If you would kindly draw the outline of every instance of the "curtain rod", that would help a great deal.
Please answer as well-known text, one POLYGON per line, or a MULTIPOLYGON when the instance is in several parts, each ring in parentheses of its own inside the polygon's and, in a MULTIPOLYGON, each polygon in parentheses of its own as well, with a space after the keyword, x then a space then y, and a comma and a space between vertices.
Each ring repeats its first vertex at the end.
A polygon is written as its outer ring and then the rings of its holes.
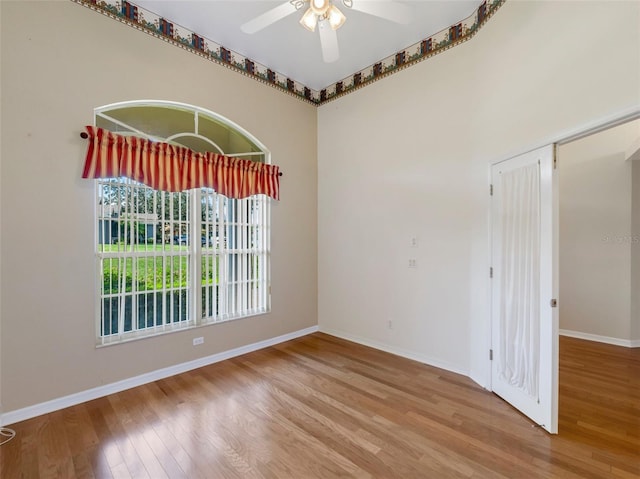
MULTIPOLYGON (((80 135, 81 138, 86 139, 89 137, 88 133, 84 132, 81 132, 80 135)), ((282 172, 278 172, 280 173, 278 174, 280 177, 284 175, 283 174, 282 172)))

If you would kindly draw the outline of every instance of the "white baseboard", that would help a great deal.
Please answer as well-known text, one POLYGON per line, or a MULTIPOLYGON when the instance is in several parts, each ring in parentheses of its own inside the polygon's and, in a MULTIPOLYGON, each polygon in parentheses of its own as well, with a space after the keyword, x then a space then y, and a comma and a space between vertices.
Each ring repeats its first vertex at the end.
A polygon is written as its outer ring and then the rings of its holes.
POLYGON ((559 332, 560 335, 574 338, 598 342, 619 346, 631 348, 640 347, 640 340, 628 340, 580 332, 576 331, 566 330, 560 329, 559 332))
POLYGON ((425 356, 415 352, 398 348, 366 338, 354 335, 343 331, 320 327, 318 331, 349 341, 367 346, 425 364, 469 377, 469 371, 463 370, 456 366, 449 363, 425 356))
POLYGON ((101 386, 20 409, 6 412, 0 415, 0 426, 8 425, 72 406, 162 379, 228 359, 301 337, 318 331, 318 325, 308 328, 230 350, 183 363, 154 371, 113 383, 101 386))

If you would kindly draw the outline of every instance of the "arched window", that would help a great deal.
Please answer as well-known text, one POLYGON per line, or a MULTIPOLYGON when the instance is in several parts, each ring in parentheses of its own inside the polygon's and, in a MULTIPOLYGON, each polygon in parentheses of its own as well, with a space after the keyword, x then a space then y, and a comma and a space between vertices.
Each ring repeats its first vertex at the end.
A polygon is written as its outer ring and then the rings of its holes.
MULTIPOLYGON (((99 344, 107 344, 205 324, 209 324, 268 312, 270 308, 269 280, 270 254, 270 199, 262 194, 242 199, 230 199, 209 188, 198 188, 174 193, 156 190, 127 178, 96 179, 96 256, 98 267, 97 331, 99 344)), ((153 101, 135 101, 105 106, 95 110, 95 126, 122 135, 130 135, 186 147, 196 152, 209 152, 266 163, 270 161, 269 153, 257 139, 225 118, 203 109, 183 104, 153 101)))

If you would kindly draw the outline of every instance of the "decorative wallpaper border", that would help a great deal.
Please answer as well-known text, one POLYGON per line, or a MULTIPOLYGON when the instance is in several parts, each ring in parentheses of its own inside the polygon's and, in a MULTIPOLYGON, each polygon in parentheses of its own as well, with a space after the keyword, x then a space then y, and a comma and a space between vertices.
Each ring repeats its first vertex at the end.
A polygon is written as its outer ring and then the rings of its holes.
POLYGON ((314 90, 261 64, 156 14, 125 0, 70 0, 179 47, 208 60, 224 66, 311 104, 318 106, 345 95, 449 49, 472 38, 506 0, 485 0, 473 14, 459 22, 374 64, 320 90, 314 90))

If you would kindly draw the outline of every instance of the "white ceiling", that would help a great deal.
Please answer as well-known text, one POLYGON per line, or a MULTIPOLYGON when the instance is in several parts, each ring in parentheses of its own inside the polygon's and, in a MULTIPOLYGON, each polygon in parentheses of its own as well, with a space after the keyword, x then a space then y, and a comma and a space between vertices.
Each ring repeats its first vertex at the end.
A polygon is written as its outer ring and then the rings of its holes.
MULTIPOLYGON (((339 60, 333 63, 323 63, 318 29, 313 33, 306 30, 298 23, 305 9, 296 12, 254 34, 242 33, 241 25, 263 13, 286 2, 285 0, 131 0, 136 4, 225 47, 266 66, 315 90, 320 90, 355 73, 468 17, 480 6, 482 0, 418 0, 397 2, 407 5, 413 10, 412 21, 407 25, 402 25, 344 7, 341 0, 333 0, 346 16, 348 21, 337 31, 340 54, 339 60)), ((390 2, 394 0, 353 0, 354 4, 361 2, 390 2)))

